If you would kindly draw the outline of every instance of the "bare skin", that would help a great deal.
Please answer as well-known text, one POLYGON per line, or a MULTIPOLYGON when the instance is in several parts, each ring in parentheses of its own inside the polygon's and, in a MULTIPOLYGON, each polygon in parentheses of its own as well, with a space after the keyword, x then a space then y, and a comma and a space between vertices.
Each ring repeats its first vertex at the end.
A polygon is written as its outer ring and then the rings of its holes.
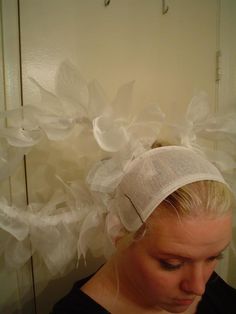
POLYGON ((198 303, 205 290, 205 286, 215 268, 223 250, 227 247, 231 239, 232 221, 232 215, 228 214, 221 217, 215 218, 198 217, 192 218, 183 218, 179 222, 174 215, 153 221, 144 237, 127 245, 123 245, 122 240, 118 245, 117 252, 108 263, 104 265, 96 275, 82 287, 83 291, 113 314, 130 313, 140 314, 175 313, 194 314, 198 303))

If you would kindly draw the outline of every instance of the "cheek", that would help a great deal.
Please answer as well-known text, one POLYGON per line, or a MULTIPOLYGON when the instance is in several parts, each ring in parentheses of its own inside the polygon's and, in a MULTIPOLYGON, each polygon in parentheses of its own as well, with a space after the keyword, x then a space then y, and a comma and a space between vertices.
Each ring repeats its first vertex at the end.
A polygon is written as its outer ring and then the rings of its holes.
POLYGON ((207 282, 210 277, 215 269, 218 263, 216 260, 215 262, 209 263, 209 265, 206 264, 205 269, 205 282, 207 282))
POLYGON ((179 280, 178 276, 175 272, 171 272, 163 271, 160 267, 159 262, 149 256, 147 257, 139 255, 133 255, 133 266, 132 268, 135 273, 136 283, 142 286, 146 291, 147 289, 149 294, 150 292, 157 293, 160 295, 165 294, 165 292, 171 293, 170 289, 171 290, 177 290, 178 288, 179 280))
POLYGON ((179 286, 180 281, 179 278, 178 273, 174 272, 170 272, 164 271, 161 269, 159 265, 158 264, 155 268, 153 267, 147 268, 145 274, 145 278, 148 283, 149 287, 154 291, 158 291, 160 295, 165 294, 167 290, 170 296, 172 292, 177 291, 179 286))

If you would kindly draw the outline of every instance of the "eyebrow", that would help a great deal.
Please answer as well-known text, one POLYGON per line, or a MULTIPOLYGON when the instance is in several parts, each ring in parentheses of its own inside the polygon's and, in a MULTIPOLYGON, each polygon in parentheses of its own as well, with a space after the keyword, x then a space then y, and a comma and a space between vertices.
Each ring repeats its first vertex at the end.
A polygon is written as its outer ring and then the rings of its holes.
MULTIPOLYGON (((161 255, 165 256, 166 257, 181 259, 188 260, 192 260, 194 259, 188 256, 181 255, 173 253, 166 252, 162 251, 157 252, 161 255)), ((216 257, 222 254, 229 246, 231 242, 231 240, 224 248, 217 253, 210 256, 211 257, 216 256, 216 257)))

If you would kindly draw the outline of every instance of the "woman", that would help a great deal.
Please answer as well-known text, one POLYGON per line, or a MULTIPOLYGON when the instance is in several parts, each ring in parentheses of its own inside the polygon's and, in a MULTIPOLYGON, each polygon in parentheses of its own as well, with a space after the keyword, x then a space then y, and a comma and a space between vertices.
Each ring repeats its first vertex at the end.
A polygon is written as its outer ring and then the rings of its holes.
POLYGON ((166 146, 148 151, 133 161, 127 168, 110 204, 110 211, 116 215, 120 222, 119 232, 111 236, 117 250, 106 264, 101 267, 94 275, 77 283, 69 294, 54 306, 53 313, 141 313, 183 313, 187 314, 200 313, 234 313, 232 306, 236 307, 236 291, 225 283, 214 272, 217 262, 222 256, 223 252, 230 244, 232 233, 232 210, 233 202, 231 192, 219 171, 205 158, 191 149, 178 146, 166 146))

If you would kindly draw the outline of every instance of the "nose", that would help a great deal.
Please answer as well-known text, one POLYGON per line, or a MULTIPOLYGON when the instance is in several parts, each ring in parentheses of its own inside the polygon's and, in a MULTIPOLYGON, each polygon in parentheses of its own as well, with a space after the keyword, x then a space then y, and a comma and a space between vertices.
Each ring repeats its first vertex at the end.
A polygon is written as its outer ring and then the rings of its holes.
POLYGON ((191 265, 186 273, 184 278, 181 282, 181 290, 188 294, 191 294, 199 296, 203 295, 205 291, 206 281, 207 283, 207 278, 209 277, 204 268, 202 265, 191 265))

